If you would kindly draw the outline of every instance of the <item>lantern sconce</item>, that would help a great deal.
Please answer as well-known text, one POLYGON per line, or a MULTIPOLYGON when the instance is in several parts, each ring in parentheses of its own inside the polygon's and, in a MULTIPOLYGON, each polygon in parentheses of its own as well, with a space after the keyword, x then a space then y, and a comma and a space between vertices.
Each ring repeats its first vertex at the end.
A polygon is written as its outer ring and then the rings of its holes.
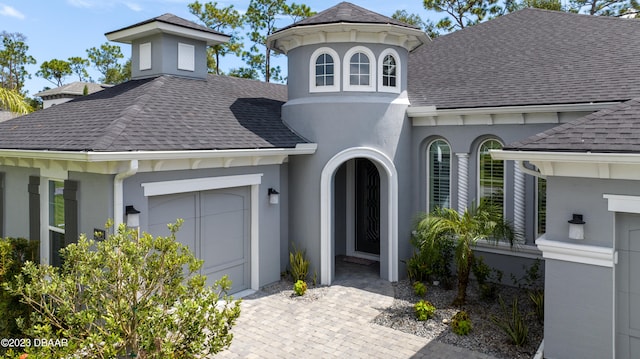
POLYGON ((139 210, 135 209, 133 205, 128 205, 125 207, 126 221, 127 227, 133 228, 135 227, 139 227, 140 224, 139 215, 141 213, 139 210))
POLYGON ((584 240, 584 226, 585 222, 583 220, 583 215, 579 214, 573 214, 573 218, 568 221, 569 225, 569 238, 576 240, 584 240))
POLYGON ((279 192, 272 188, 269 188, 268 190, 269 202, 271 204, 278 204, 279 202, 279 192))

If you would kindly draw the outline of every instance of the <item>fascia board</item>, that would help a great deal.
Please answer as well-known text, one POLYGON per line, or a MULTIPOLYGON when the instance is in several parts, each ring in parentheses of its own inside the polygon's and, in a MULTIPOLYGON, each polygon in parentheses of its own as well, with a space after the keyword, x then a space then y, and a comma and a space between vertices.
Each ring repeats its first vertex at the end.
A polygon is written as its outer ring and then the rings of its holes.
POLYGON ((512 160, 544 162, 551 162, 594 163, 640 164, 640 154, 632 153, 604 153, 582 152, 556 152, 534 151, 493 150, 490 150, 490 154, 494 159, 505 160, 512 160))
POLYGON ((190 159, 247 157, 256 156, 272 156, 305 155, 315 153, 318 144, 312 143, 306 144, 298 144, 295 148, 251 149, 227 150, 207 150, 185 151, 143 151, 109 152, 95 152, 47 151, 25 150, 14 150, 8 149, 0 150, 0 157, 11 157, 50 160, 74 161, 81 162, 98 162, 132 160, 157 160, 190 159))
POLYGON ((167 33, 186 37, 204 41, 210 46, 222 43, 229 41, 230 36, 211 33, 194 29, 187 28, 173 24, 169 24, 157 21, 155 21, 136 27, 126 29, 105 34, 108 40, 118 42, 130 44, 133 40, 156 33, 167 33))
POLYGON ((588 103, 566 104, 544 105, 510 106, 488 107, 469 108, 447 109, 437 109, 435 105, 409 107, 407 110, 408 117, 447 116, 474 115, 504 114, 517 113, 536 113, 559 112, 576 112, 587 111, 592 112, 604 109, 619 103, 620 102, 603 102, 601 103, 588 103))

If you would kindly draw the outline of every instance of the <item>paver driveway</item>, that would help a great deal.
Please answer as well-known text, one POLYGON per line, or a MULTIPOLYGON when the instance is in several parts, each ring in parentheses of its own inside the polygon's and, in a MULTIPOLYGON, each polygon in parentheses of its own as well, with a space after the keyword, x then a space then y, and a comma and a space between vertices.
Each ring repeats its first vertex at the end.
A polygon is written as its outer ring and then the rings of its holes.
POLYGON ((373 319, 385 308, 391 305, 393 300, 393 288, 391 283, 361 272, 353 271, 339 276, 320 298, 314 301, 293 300, 280 294, 269 295, 263 292, 258 292, 244 299, 242 305, 242 314, 233 330, 234 338, 230 348, 219 354, 216 358, 428 358, 432 359, 439 358, 455 359, 470 358, 492 359, 492 357, 398 331, 372 323, 373 319))

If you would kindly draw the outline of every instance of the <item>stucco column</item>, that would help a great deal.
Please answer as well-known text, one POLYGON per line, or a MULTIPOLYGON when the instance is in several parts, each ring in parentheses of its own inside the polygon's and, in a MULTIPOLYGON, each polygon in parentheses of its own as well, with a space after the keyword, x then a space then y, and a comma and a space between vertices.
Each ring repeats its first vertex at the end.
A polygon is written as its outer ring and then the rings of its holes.
POLYGON ((467 208, 468 202, 468 179, 469 153, 456 153, 458 165, 458 212, 461 213, 467 208))
POLYGON ((524 242, 525 222, 525 178, 524 174, 520 168, 520 161, 514 161, 514 216, 513 220, 515 231, 523 236, 523 240, 524 242))

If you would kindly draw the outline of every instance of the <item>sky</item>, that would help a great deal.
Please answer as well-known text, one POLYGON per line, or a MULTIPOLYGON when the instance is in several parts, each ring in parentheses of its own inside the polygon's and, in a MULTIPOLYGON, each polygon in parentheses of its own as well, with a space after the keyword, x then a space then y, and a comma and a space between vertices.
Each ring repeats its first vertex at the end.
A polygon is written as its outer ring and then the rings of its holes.
MULTIPOLYGON (((35 75, 42 62, 57 59, 65 60, 73 56, 87 57, 86 49, 97 47, 107 41, 104 33, 122 28, 166 13, 170 13, 198 23, 198 19, 189 12, 187 5, 196 0, 0 0, 0 30, 11 33, 18 32, 27 36, 26 44, 30 47, 28 53, 37 60, 37 64, 28 66, 27 70, 33 78, 26 80, 25 88, 28 92, 28 96, 32 96, 46 87, 54 88, 54 84, 35 75)), ((401 9, 418 14, 424 18, 428 17, 427 11, 422 7, 423 0, 353 0, 349 2, 390 17, 395 11, 401 9)), ((296 3, 304 3, 317 12, 338 4, 341 0, 295 0, 296 3)), ((219 7, 231 5, 243 13, 246 9, 250 0, 216 0, 219 7)), ((223 58, 220 65, 223 71, 245 65, 240 59, 223 58)), ((130 57, 130 44, 118 44, 126 58, 130 57)), ((286 74, 286 59, 281 55, 276 61, 286 74)), ((92 69, 89 73, 95 82, 101 74, 92 69)), ((73 77, 67 77, 65 83, 76 81, 73 77)), ((287 17, 281 26, 289 25, 290 21, 287 17)), ((240 29, 240 34, 247 31, 240 29)), ((200 0, 201 4, 208 1, 200 0)))

